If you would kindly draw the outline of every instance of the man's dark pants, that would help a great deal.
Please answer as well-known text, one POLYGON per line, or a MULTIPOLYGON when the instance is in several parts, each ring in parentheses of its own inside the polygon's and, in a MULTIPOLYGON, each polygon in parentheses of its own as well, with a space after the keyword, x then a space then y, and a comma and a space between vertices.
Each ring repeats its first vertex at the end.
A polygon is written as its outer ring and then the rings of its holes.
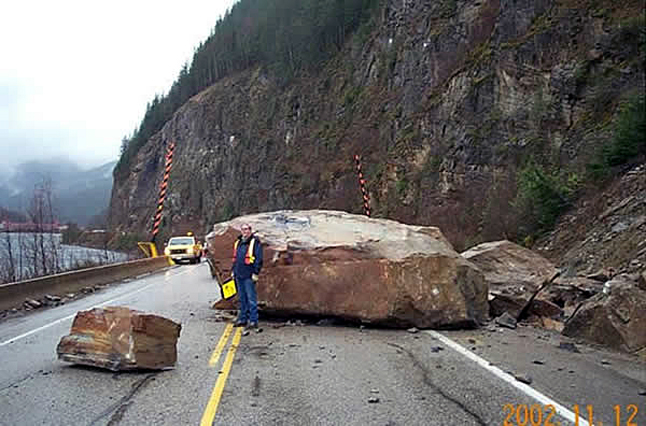
POLYGON ((240 305, 240 309, 237 322, 241 323, 245 323, 248 321, 257 325, 258 321, 256 283, 249 277, 244 279, 235 279, 237 292, 240 305))

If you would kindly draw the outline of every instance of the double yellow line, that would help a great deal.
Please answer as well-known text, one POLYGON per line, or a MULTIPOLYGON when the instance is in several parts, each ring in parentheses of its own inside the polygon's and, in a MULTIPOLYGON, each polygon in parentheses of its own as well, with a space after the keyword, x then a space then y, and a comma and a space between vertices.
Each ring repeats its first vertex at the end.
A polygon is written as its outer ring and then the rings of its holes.
MULTIPOLYGON (((211 426, 215 417, 220 400, 234 359, 235 353, 240 342, 243 329, 239 326, 234 333, 231 345, 226 356, 225 360, 206 408, 203 414, 200 425, 203 426, 211 426)), ((233 330, 233 324, 228 324, 225 328, 224 332, 219 341, 209 361, 209 367, 216 366, 233 330)))

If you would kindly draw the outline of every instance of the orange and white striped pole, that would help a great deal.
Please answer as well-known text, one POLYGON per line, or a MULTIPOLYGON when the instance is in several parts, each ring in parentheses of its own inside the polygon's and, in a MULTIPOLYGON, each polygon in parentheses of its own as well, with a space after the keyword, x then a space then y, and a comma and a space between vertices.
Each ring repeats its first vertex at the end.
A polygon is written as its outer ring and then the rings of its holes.
POLYGON ((156 213, 155 215, 152 233, 152 242, 154 242, 157 234, 159 231, 159 227, 161 223, 162 212, 163 208, 163 204, 165 199, 168 186, 169 176, 172 166, 173 154, 174 146, 174 142, 171 142, 167 153, 165 157, 165 165, 164 176, 162 182, 160 186, 160 193, 158 201, 156 213))
POLYGON ((362 171, 360 157, 357 155, 355 155, 354 158, 358 175, 360 187, 362 194, 363 198, 364 210, 366 216, 370 217, 370 213, 369 196, 366 187, 366 181, 362 171))

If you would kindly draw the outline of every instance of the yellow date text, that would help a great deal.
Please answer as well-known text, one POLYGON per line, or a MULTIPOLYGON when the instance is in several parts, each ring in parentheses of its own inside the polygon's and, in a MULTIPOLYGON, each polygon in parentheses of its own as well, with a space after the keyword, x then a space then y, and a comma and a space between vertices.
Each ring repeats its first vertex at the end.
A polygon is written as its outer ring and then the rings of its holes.
MULTIPOLYGON (((505 404, 503 407, 505 418, 503 422, 503 426, 561 426, 561 422, 557 420, 556 411, 554 406, 550 404, 546 405, 535 404, 531 405, 523 404, 505 404)), ((638 410, 637 404, 630 404, 626 406, 616 405, 613 408, 613 422, 605 426, 639 426, 636 421, 638 410)), ((582 406, 574 405, 572 411, 574 415, 575 426, 581 426, 585 424, 597 426, 603 426, 602 421, 596 421, 594 417, 595 413, 594 407, 591 405, 582 406)))

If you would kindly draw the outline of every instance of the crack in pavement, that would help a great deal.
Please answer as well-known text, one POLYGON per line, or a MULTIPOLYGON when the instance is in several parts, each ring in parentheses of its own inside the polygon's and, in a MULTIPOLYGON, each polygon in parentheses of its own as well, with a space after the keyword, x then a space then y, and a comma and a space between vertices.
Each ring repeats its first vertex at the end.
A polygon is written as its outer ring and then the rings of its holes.
POLYGON ((425 383, 440 395, 447 400, 458 406, 458 407, 477 421, 479 425, 486 426, 487 424, 479 415, 468 408, 467 406, 457 399, 446 393, 431 380, 429 372, 415 356, 411 351, 397 344, 388 342, 387 344, 400 350, 407 354, 415 367, 422 371, 424 384, 425 383))
POLYGON ((160 372, 154 372, 148 374, 140 380, 138 380, 131 385, 131 390, 123 397, 118 401, 110 406, 96 417, 89 425, 96 425, 100 420, 109 415, 110 415, 110 419, 106 425, 111 426, 116 425, 122 418, 132 399, 138 391, 160 372))
POLYGON ((17 385, 23 382, 32 378, 32 374, 29 374, 24 377, 12 383, 1 388, 0 387, 0 391, 4 391, 17 385))

